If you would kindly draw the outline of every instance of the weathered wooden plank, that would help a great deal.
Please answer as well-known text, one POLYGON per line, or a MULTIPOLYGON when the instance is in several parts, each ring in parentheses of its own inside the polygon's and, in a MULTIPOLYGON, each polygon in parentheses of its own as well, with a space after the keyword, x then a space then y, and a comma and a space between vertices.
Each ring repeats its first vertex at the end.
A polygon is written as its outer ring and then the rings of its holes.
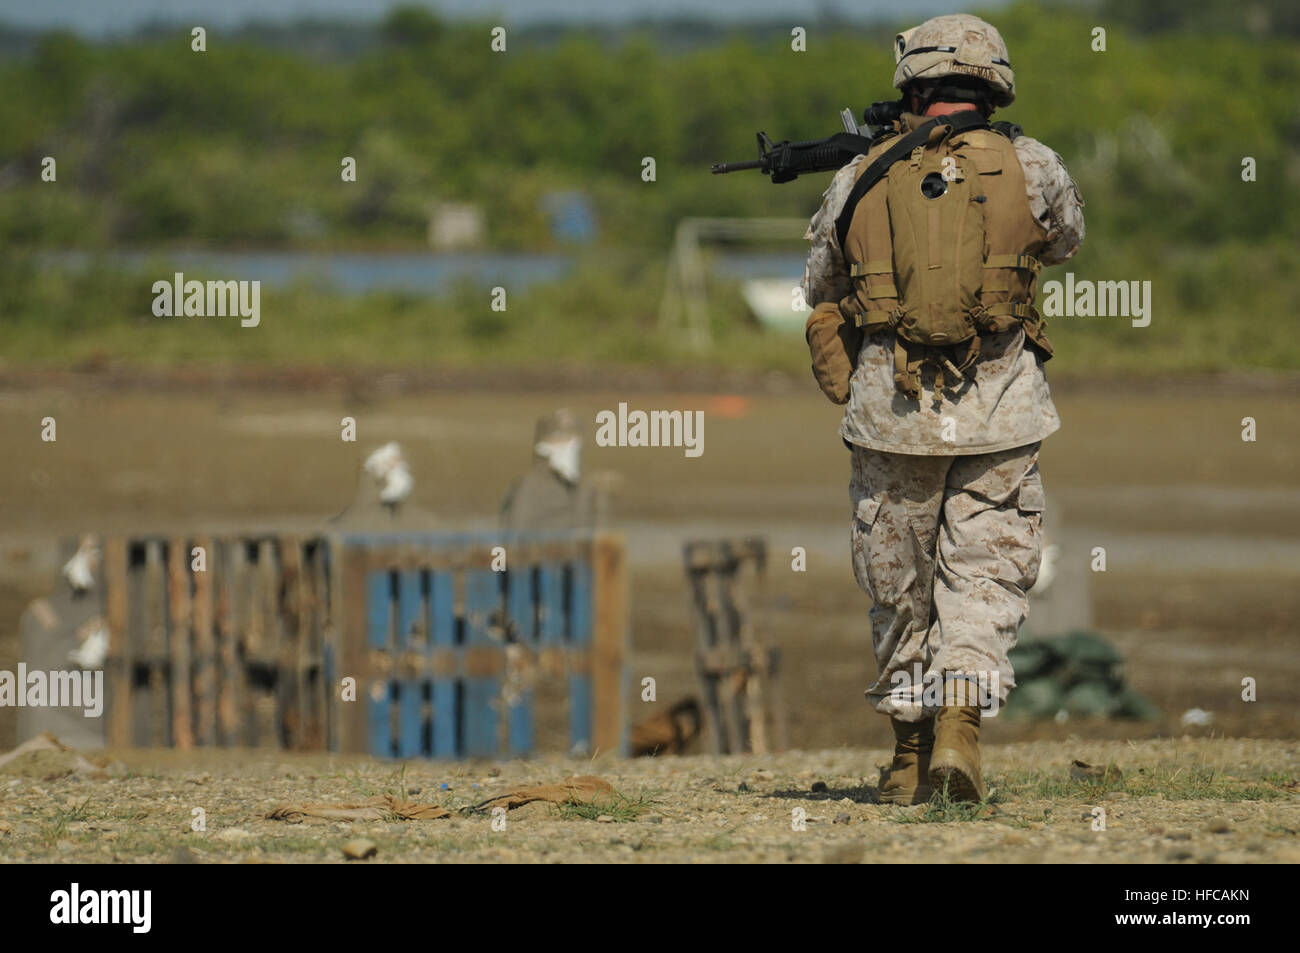
MULTIPOLYGON (((426 612, 420 572, 407 570, 397 574, 396 598, 397 640, 398 650, 407 653, 422 652, 426 645, 425 638, 426 612)), ((397 755, 404 758, 418 757, 423 753, 424 735, 424 679, 414 673, 403 672, 398 682, 398 734, 397 755)))
POLYGON ((520 644, 506 645, 506 669, 502 698, 506 705, 507 721, 506 751, 509 757, 524 757, 530 755, 535 747, 535 691, 529 683, 534 666, 531 662, 531 653, 520 644))
POLYGON ((233 705, 230 697, 226 646, 234 640, 234 595, 232 591, 233 566, 228 540, 212 538, 208 564, 211 568, 214 600, 214 635, 216 663, 214 674, 216 701, 215 719, 216 745, 223 746, 231 744, 233 736, 232 721, 233 705))
POLYGON ((214 628, 215 614, 213 576, 216 571, 214 563, 213 541, 211 537, 198 537, 193 543, 203 552, 203 569, 193 572, 194 677, 195 740, 198 745, 209 746, 216 744, 217 669, 216 640, 214 628))
MULTIPOLYGON (((732 732, 731 751, 736 752, 748 752, 752 750, 752 726, 750 722, 748 696, 750 673, 747 664, 734 672, 723 682, 724 697, 729 699, 729 722, 732 732)), ((736 578, 735 563, 731 562, 731 572, 715 572, 715 582, 718 588, 717 612, 721 620, 725 643, 741 647, 742 653, 745 647, 741 641, 741 623, 735 600, 736 578)))
POLYGON ((311 686, 308 735, 313 749, 335 750, 336 738, 330 712, 337 707, 332 701, 335 682, 333 667, 334 649, 331 639, 337 627, 332 624, 335 606, 331 595, 330 548, 328 540, 318 537, 313 543, 311 565, 312 593, 312 623, 306 653, 311 662, 311 686))
POLYGON ((145 614, 145 655, 148 666, 148 701, 146 724, 142 726, 149 745, 155 747, 167 746, 170 742, 169 701, 167 670, 167 601, 164 543, 157 539, 149 539, 145 544, 145 564, 142 577, 144 588, 143 602, 145 614))
POLYGON ((397 632, 396 645, 404 650, 412 649, 423 650, 426 636, 424 607, 422 588, 422 572, 416 569, 397 572, 396 610, 397 632))
POLYGON ((538 638, 537 611, 536 601, 537 597, 536 575, 532 564, 513 562, 512 567, 507 575, 507 603, 508 617, 516 642, 534 647, 538 638))
POLYGON ((736 623, 736 640, 747 660, 743 702, 749 752, 762 755, 770 752, 768 705, 768 683, 772 665, 767 647, 758 644, 754 632, 750 599, 760 582, 761 559, 750 558, 743 561, 732 577, 729 594, 736 623))
POLYGON ((396 753, 393 736, 393 689, 396 683, 389 680, 374 680, 366 697, 368 712, 367 728, 368 736, 368 753, 377 757, 391 757, 396 753))
MULTIPOLYGON (((502 539, 480 540, 463 544, 456 542, 456 534, 431 536, 425 541, 413 542, 404 536, 363 536, 344 534, 338 537, 338 544, 351 551, 366 553, 366 571, 385 569, 401 571, 436 570, 463 571, 474 569, 491 569, 493 560, 492 549, 503 544, 502 539)), ((524 563, 562 563, 589 559, 591 540, 585 536, 531 544, 526 549, 516 551, 522 544, 505 540, 511 564, 524 563)))
MULTIPOLYGON (((566 597, 568 621, 567 640, 572 649, 589 647, 592 640, 592 567, 588 562, 570 564, 566 572, 566 597)), ((569 747, 571 752, 592 753, 592 682, 590 670, 580 671, 570 667, 567 672, 568 687, 569 747)))
POLYGON ((336 702, 338 729, 338 749, 344 753, 367 753, 370 748, 369 725, 370 721, 369 702, 372 675, 368 658, 368 611, 369 575, 365 551, 356 548, 346 547, 334 552, 332 559, 338 567, 338 590, 342 606, 337 621, 338 641, 336 685, 331 687, 331 696, 336 702), (340 700, 341 682, 346 679, 354 679, 356 698, 352 701, 340 700))
POLYGON ((592 670, 591 735, 594 753, 611 752, 625 754, 627 749, 626 686, 626 667, 628 624, 628 586, 625 542, 621 535, 603 533, 596 536, 591 557, 592 619, 591 660, 592 670))
POLYGON ((286 736, 286 728, 283 718, 285 711, 283 692, 285 681, 281 666, 284 645, 283 618, 281 603, 281 572, 277 539, 265 538, 258 541, 258 563, 257 582, 261 622, 260 631, 260 644, 249 653, 260 663, 262 680, 254 710, 256 746, 282 747, 286 736))
POLYGON ((566 626, 565 609, 564 576, 562 566, 558 564, 548 564, 540 567, 538 574, 538 617, 539 641, 543 647, 563 645, 565 637, 566 626))
POLYGON ((536 572, 536 610, 538 638, 538 666, 539 676, 534 693, 534 713, 537 743, 549 750, 564 750, 568 745, 570 731, 568 709, 569 702, 566 679, 568 654, 565 650, 566 616, 563 563, 548 563, 538 565, 536 572))
MULTIPOLYGON (((434 677, 432 687, 432 757, 449 759, 460 756, 457 678, 454 667, 449 673, 434 677)), ((430 574, 429 609, 430 652, 454 653, 456 649, 455 580, 450 571, 435 571, 430 574)))
MULTIPOLYGON (((366 590, 367 643, 371 650, 384 653, 386 662, 392 662, 392 653, 396 646, 394 636, 396 612, 396 575, 386 568, 367 571, 366 590)), ((369 711, 368 718, 368 751, 374 756, 388 757, 393 755, 392 718, 393 686, 387 674, 381 678, 379 673, 372 670, 370 683, 367 689, 369 711)))
POLYGON ((278 628, 280 641, 276 678, 276 691, 283 742, 286 747, 301 750, 304 746, 306 703, 304 684, 307 674, 303 663, 302 650, 310 624, 303 560, 303 542, 298 536, 288 535, 278 539, 280 582, 280 607, 281 623, 278 628))
POLYGON ((219 627, 221 676, 218 704, 218 719, 222 746, 248 744, 243 715, 246 709, 247 677, 241 658, 240 644, 251 613, 249 580, 250 576, 246 544, 242 538, 231 538, 220 541, 225 571, 221 586, 226 608, 223 624, 219 627))
POLYGON ((373 650, 390 651, 394 648, 393 629, 393 610, 394 582, 392 574, 386 570, 372 571, 366 573, 366 595, 367 645, 373 650))
POLYGON ((784 694, 781 668, 782 660, 780 648, 771 648, 770 653, 771 666, 770 671, 771 675, 769 687, 769 710, 772 718, 775 750, 779 752, 789 750, 788 715, 784 694))
POLYGON ((414 758, 423 755, 424 724, 423 711, 424 707, 423 688, 423 680, 413 677, 404 677, 392 683, 397 686, 397 717, 398 721, 396 755, 402 758, 414 758))
MULTIPOLYGON (((466 755, 473 757, 489 757, 499 752, 497 702, 500 691, 501 678, 467 671, 464 677, 463 735, 466 755)), ((467 570, 464 575, 466 645, 475 648, 501 648, 501 644, 492 638, 490 624, 494 613, 501 608, 502 602, 499 575, 489 570, 467 570)))
POLYGON ((714 752, 721 754, 730 751, 724 714, 722 710, 719 673, 704 664, 705 657, 719 649, 708 592, 710 572, 691 566, 692 547, 687 547, 687 576, 695 612, 697 645, 696 654, 696 664, 703 704, 703 713, 706 732, 712 736, 714 752))
POLYGON ((107 740, 110 747, 119 748, 129 747, 132 743, 132 713, 133 659, 129 642, 127 599, 127 544, 124 538, 115 536, 104 540, 104 575, 106 590, 106 617, 109 633, 109 648, 111 691, 107 727, 107 740))
POLYGON ((535 692, 533 685, 537 671, 536 649, 538 632, 537 621, 536 578, 532 565, 524 561, 524 556, 512 549, 510 567, 506 576, 507 606, 506 628, 513 642, 508 649, 505 699, 507 703, 508 721, 507 752, 512 758, 531 754, 536 745, 535 692))
POLYGON ((167 549, 168 598, 169 608, 169 666, 171 697, 171 734, 173 747, 186 750, 194 747, 192 712, 193 689, 191 665, 191 636, 192 616, 191 583, 189 565, 189 547, 184 537, 170 539, 167 549))

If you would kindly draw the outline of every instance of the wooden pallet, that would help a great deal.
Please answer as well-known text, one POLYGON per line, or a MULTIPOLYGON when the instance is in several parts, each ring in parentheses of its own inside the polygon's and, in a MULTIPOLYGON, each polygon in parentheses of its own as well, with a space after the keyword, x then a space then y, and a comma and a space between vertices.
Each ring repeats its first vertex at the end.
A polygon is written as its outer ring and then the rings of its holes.
POLYGON ((685 569, 695 611, 697 638, 696 667, 700 681, 706 727, 717 753, 766 753, 787 748, 785 708, 779 680, 779 650, 756 640, 750 610, 761 582, 767 551, 763 539, 749 538, 737 540, 704 540, 688 542, 684 549, 685 569))
POLYGON ((327 536, 114 537, 104 543, 104 602, 109 631, 107 737, 112 746, 263 746, 409 757, 523 756, 538 751, 625 751, 624 674, 627 601, 622 537, 585 534, 337 534, 327 536), (493 550, 506 548, 506 571, 493 572, 493 550), (192 569, 194 547, 204 548, 206 569, 192 569), (344 696, 346 678, 354 679, 355 702, 344 696))
POLYGON ((624 665, 627 608, 623 542, 619 536, 532 533, 505 537, 478 535, 344 535, 337 538, 336 586, 340 596, 340 677, 355 677, 360 704, 338 706, 340 750, 386 756, 439 758, 521 756, 540 750, 592 753, 625 750, 624 665), (506 548, 506 570, 493 572, 493 549, 506 548))
POLYGON ((308 750, 328 747, 327 638, 330 600, 326 541, 320 537, 275 536, 110 537, 104 543, 105 607, 109 630, 107 738, 113 746, 269 746, 308 750), (200 572, 193 569, 194 549, 202 548, 206 565, 200 572))

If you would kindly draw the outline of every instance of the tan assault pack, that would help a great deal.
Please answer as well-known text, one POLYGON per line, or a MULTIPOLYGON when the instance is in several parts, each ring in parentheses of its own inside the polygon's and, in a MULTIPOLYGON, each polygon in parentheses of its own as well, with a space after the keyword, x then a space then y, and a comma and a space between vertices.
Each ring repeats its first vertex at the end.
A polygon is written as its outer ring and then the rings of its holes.
POLYGON ((886 140, 867 154, 858 180, 836 225, 854 286, 853 293, 838 303, 822 303, 811 314, 806 331, 817 381, 832 402, 845 403, 849 396, 849 380, 864 334, 885 330, 894 331, 895 386, 913 400, 921 397, 921 368, 927 363, 936 368, 936 397, 950 380, 956 388, 979 356, 981 332, 1003 332, 1021 324, 1029 341, 1048 359, 1052 353, 1043 321, 1032 304, 1046 232, 1030 212, 1024 176, 1007 127, 995 132, 978 112, 961 112, 929 120, 908 114, 902 120, 903 135, 886 140))

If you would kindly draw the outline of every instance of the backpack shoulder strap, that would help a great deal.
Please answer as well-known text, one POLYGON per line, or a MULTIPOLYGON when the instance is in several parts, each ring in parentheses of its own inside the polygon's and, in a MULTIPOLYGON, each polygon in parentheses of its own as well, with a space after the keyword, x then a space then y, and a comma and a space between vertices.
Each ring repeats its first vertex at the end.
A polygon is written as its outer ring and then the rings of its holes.
POLYGON ((909 155, 914 149, 927 143, 934 128, 939 125, 950 126, 953 134, 970 129, 989 126, 986 119, 979 111, 963 111, 928 120, 913 131, 901 137, 873 162, 857 180, 836 220, 836 231, 839 244, 843 250, 855 209, 865 194, 888 173, 893 164, 909 155))
POLYGON ((1013 142, 1018 138, 1023 135, 1023 131, 1020 125, 1007 121, 999 121, 991 124, 990 128, 1006 137, 1013 142))

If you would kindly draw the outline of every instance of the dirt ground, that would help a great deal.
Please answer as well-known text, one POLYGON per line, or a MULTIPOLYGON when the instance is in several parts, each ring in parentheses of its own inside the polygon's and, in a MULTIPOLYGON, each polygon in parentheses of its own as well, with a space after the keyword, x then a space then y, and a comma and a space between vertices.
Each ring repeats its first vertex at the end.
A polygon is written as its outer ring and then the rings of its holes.
MULTIPOLYGON (((917 828, 870 801, 889 726, 861 701, 875 670, 868 651, 866 599, 855 586, 847 559, 847 457, 835 434, 838 413, 809 387, 774 378, 723 390, 655 383, 463 391, 286 380, 282 386, 132 385, 128 380, 6 381, 0 374, 0 445, 15 449, 0 473, 0 670, 18 661, 17 620, 24 606, 55 584, 55 541, 84 532, 317 528, 352 499, 363 454, 389 439, 403 443, 417 480, 414 500, 453 527, 490 527, 501 495, 528 463, 534 419, 560 405, 584 418, 627 401, 632 408, 704 410, 705 453, 688 459, 679 448, 584 448, 584 467, 614 486, 616 525, 627 537, 631 576, 631 677, 656 676, 660 706, 694 692, 691 616, 680 565, 681 543, 696 536, 762 534, 773 554, 756 617, 761 635, 782 648, 793 752, 765 761, 696 757, 594 766, 630 798, 650 798, 659 821, 582 822, 527 808, 501 837, 476 819, 382 825, 368 833, 386 859, 565 859, 578 845, 593 858, 820 859, 861 848, 869 859, 925 860, 936 850, 1011 859, 1266 860, 1293 857, 1300 820, 1293 787, 1300 730, 1300 488, 1300 387, 1202 383, 1157 387, 1055 388, 1064 429, 1046 442, 1041 464, 1053 514, 1076 546, 1107 548, 1108 568, 1090 577, 1092 624, 1124 653, 1126 678, 1161 709, 1156 721, 989 722, 989 770, 1008 796, 989 817, 917 828), (1078 817, 1089 803, 1052 781, 1075 758, 1143 769, 1202 763, 1260 789, 1191 799, 1122 791, 1107 833, 1095 833, 1078 817), (1186 728, 1179 716, 1194 706, 1214 714, 1209 727, 1186 728), (795 545, 807 548, 808 572, 792 572, 786 556, 795 545), (790 832, 790 810, 808 807, 808 832, 790 832), (358 420, 357 444, 338 438, 344 415, 358 420), (46 415, 57 418, 57 442, 38 438, 46 415), (1257 701, 1241 699, 1241 678, 1257 679, 1257 701), (1244 417, 1256 420, 1257 441, 1240 439, 1244 417), (1223 820, 1233 833, 1210 835, 1204 828, 1223 820), (834 798, 809 791, 820 780, 834 798)), ((213 752, 173 761, 164 753, 122 753, 129 776, 108 781, 0 779, 0 852, 11 858, 156 859, 185 844, 202 858, 330 859, 344 830, 315 830, 257 820, 262 803, 289 796, 343 797, 356 786, 383 787, 396 765, 213 752), (215 802, 208 836, 186 835, 183 807, 215 802), (92 805, 57 837, 42 832, 87 797, 92 805), (137 803, 145 815, 138 836, 118 815, 137 803), (245 769, 266 780, 254 789, 239 783, 245 769)), ((500 766, 500 780, 483 767, 407 764, 407 784, 481 784, 589 770, 541 761, 500 766)), ((16 742, 12 710, 0 710, 0 752, 16 742)), ((633 719, 657 707, 633 701, 633 719)))
POLYGON ((985 753, 985 773, 995 787, 988 804, 978 809, 939 805, 905 808, 876 804, 876 767, 889 759, 885 748, 792 752, 770 757, 698 756, 580 762, 548 760, 486 764, 385 763, 318 756, 239 753, 122 752, 110 778, 38 777, 51 767, 0 766, 0 862, 344 862, 343 844, 368 839, 378 851, 368 862, 752 862, 1295 863, 1300 861, 1300 795, 1295 788, 1300 746, 1293 742, 1172 739, 1137 743, 1072 739, 1068 744, 1037 742, 990 746, 985 753), (346 803, 386 794, 450 807, 454 814, 441 820, 285 821, 266 819, 267 813, 283 802, 346 803), (497 830, 490 815, 459 810, 520 786, 594 773, 610 782, 618 794, 581 809, 537 802, 508 812, 497 830), (1069 779, 1071 759, 1118 767, 1122 777, 1104 782, 1069 779), (200 808, 205 830, 192 830, 200 808))
MULTIPOLYGON (((762 534, 773 555, 757 617, 762 636, 784 649, 792 744, 808 748, 885 744, 888 727, 859 701, 874 672, 867 646, 867 600, 853 582, 847 551, 847 457, 835 434, 838 412, 810 387, 782 379, 742 381, 731 393, 676 390, 637 379, 625 390, 528 386, 513 391, 433 389, 412 393, 397 382, 258 381, 256 386, 88 378, 16 384, 0 376, 0 445, 18 449, 0 472, 0 670, 17 663, 17 618, 31 599, 50 590, 56 578, 55 542, 82 532, 317 528, 352 499, 363 454, 391 438, 403 443, 416 477, 414 501, 455 527, 491 526, 502 493, 527 465, 536 416, 567 405, 582 419, 627 400, 632 408, 685 408, 705 411, 704 454, 695 459, 674 448, 584 448, 584 467, 614 485, 615 527, 626 533, 631 571, 632 675, 655 675, 664 704, 694 691, 691 617, 680 561, 682 542, 698 536, 762 534), (785 556, 796 545, 808 550, 807 572, 792 572, 785 556), (342 417, 358 421, 357 443, 339 439, 342 417), (57 442, 38 439, 46 415, 57 419, 57 442)), ((1107 548, 1107 572, 1090 573, 1093 624, 1125 653, 1127 677, 1162 709, 1154 723, 1100 723, 1086 732, 1106 737, 1150 737, 1182 732, 1179 716, 1193 706, 1214 712, 1216 732, 1230 736, 1296 738, 1300 733, 1300 488, 1300 387, 1207 382, 1151 388, 1056 388, 1064 428, 1045 443, 1041 462, 1053 520, 1083 549, 1107 548), (1240 701, 1242 677, 1258 680, 1258 701, 1240 701), (1242 442, 1241 419, 1255 418, 1259 439, 1242 442)), ((993 740, 1065 736, 1082 725, 1004 723, 991 730, 993 740)), ((12 711, 0 709, 0 751, 15 743, 12 711)))

